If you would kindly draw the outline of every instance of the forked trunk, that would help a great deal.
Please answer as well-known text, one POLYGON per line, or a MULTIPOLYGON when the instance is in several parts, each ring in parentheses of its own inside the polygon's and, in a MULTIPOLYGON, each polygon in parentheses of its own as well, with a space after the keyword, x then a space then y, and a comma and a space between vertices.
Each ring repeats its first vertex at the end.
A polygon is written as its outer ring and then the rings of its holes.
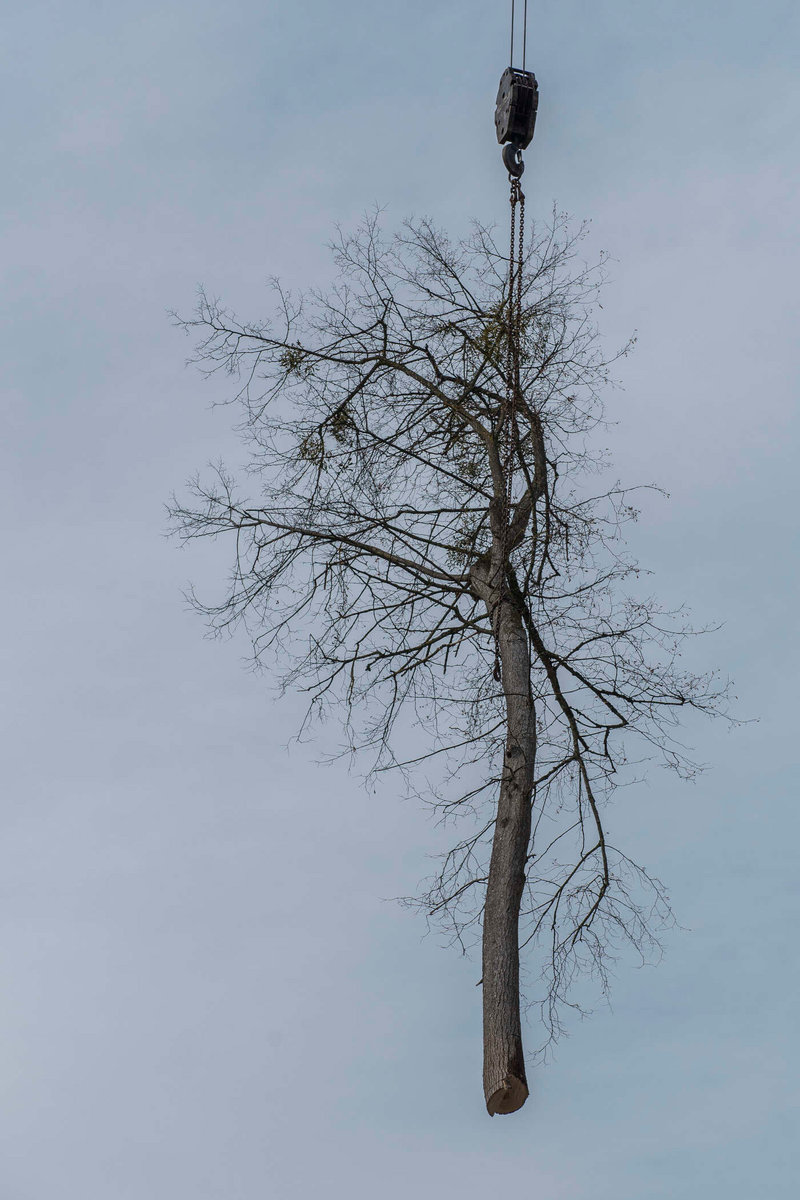
POLYGON ((528 1095, 521 1030, 519 976, 519 918, 531 828, 531 799, 535 752, 535 717, 531 691, 529 645, 519 612, 507 599, 501 606, 498 631, 507 717, 507 740, 486 894, 483 924, 483 1016, 484 1050, 483 1082, 487 1109, 490 1115, 510 1113, 522 1107, 528 1095))

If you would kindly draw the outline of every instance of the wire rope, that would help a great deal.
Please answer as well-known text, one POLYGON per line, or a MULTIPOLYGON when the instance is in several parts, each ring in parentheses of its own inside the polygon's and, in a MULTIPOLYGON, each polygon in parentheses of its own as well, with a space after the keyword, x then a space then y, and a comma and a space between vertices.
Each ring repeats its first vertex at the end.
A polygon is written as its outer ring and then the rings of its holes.
MULTIPOLYGON (((522 55, 522 70, 526 70, 527 30, 528 0, 524 0, 523 7, 522 55)), ((509 65, 513 67, 514 61, 515 27, 515 20, 516 0, 511 0, 510 41, 510 50, 509 65)))

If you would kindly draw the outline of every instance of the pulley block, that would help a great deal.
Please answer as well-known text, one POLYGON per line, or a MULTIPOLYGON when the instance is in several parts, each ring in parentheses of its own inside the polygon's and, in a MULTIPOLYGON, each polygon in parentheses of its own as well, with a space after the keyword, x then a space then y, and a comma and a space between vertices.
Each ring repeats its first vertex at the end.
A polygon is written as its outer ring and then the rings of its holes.
POLYGON ((495 122, 498 144, 510 143, 514 150, 510 155, 508 146, 504 151, 504 161, 511 174, 521 175, 521 156, 519 152, 530 144, 534 133, 538 104, 538 86, 534 73, 509 67, 504 72, 501 78, 496 101, 495 122))

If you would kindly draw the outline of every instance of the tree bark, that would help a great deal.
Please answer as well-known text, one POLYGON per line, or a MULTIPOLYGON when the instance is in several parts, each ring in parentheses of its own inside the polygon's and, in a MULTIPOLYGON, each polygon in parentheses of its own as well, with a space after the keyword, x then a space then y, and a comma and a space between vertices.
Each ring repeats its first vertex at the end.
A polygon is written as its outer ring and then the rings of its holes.
POLYGON ((483 925, 483 1017, 484 1051, 483 1081, 487 1110, 491 1115, 511 1113, 521 1108, 528 1096, 521 1029, 519 976, 519 917, 531 828, 531 802, 536 742, 535 714, 530 682, 530 649, 520 613, 510 598, 505 597, 499 606, 498 631, 503 686, 507 715, 507 738, 485 902, 483 925))

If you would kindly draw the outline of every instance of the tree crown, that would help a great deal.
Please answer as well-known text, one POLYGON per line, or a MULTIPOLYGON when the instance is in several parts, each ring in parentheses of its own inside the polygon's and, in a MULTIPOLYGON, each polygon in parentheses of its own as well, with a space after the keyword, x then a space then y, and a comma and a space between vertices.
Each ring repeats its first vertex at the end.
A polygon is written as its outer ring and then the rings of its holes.
POLYGON ((556 213, 525 251, 515 421, 505 421, 509 345, 507 260, 483 226, 454 242, 426 220, 409 222, 387 240, 375 216, 332 245, 339 276, 330 290, 296 297, 276 283, 273 319, 248 325, 201 291, 197 314, 182 325, 202 337, 197 356, 204 370, 234 376, 251 458, 246 489, 221 467, 210 480, 193 482, 193 501, 173 505, 172 517, 183 538, 228 535, 236 547, 229 591, 218 605, 198 604, 218 631, 246 624, 258 659, 282 665, 285 683, 308 691, 310 716, 332 705, 343 714, 350 748, 371 750, 374 770, 395 766, 447 816, 470 816, 470 830, 444 857, 421 902, 464 946, 479 920, 494 818, 489 800, 498 783, 507 735, 503 691, 492 677, 496 606, 508 601, 521 613, 531 653, 531 690, 536 709, 534 820, 523 909, 526 942, 539 945, 545 978, 542 1013, 552 1034, 577 972, 587 967, 605 981, 606 964, 621 940, 646 952, 669 911, 664 889, 607 840, 601 808, 632 762, 651 755, 685 776, 697 770, 675 735, 681 708, 720 711, 725 691, 712 676, 689 673, 678 663, 681 644, 691 632, 681 613, 665 613, 636 583, 640 570, 624 551, 623 527, 637 515, 631 491, 604 483, 607 464, 594 443, 614 360, 603 353, 594 318, 604 261, 588 266, 581 257, 584 232, 556 213), (512 439, 514 471, 507 514, 504 510, 507 440, 512 439), (407 753, 407 726, 397 723, 406 710, 416 723, 415 748, 407 753))

